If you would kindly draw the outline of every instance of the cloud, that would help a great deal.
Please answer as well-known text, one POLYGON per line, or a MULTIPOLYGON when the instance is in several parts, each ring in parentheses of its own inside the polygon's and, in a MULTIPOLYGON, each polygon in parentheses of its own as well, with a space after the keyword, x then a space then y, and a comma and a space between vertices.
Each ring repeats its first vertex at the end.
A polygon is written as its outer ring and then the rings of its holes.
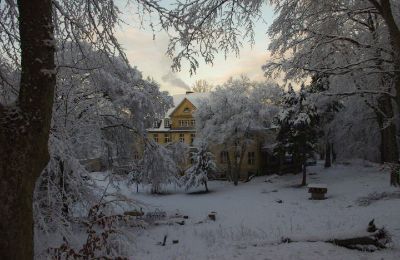
POLYGON ((267 48, 267 44, 269 40, 265 35, 264 31, 259 30, 256 44, 252 48, 247 44, 241 49, 239 58, 232 54, 225 59, 224 53, 217 53, 213 65, 207 64, 200 58, 199 60, 200 66, 197 70, 196 74, 190 76, 189 67, 184 61, 180 72, 171 72, 171 59, 165 55, 168 44, 168 35, 162 32, 157 33, 155 40, 151 31, 147 30, 143 30, 130 26, 122 26, 116 36, 125 49, 128 58, 132 65, 137 66, 144 76, 150 76, 160 83, 160 89, 169 91, 172 95, 181 94, 190 89, 190 87, 197 79, 203 79, 214 85, 222 84, 232 76, 234 77, 243 74, 247 75, 250 79, 260 81, 265 80, 264 73, 261 67, 271 58, 267 48))
POLYGON ((164 82, 169 83, 174 86, 177 87, 187 90, 190 90, 190 86, 186 83, 180 78, 175 74, 171 72, 168 72, 168 73, 162 76, 161 78, 164 82))

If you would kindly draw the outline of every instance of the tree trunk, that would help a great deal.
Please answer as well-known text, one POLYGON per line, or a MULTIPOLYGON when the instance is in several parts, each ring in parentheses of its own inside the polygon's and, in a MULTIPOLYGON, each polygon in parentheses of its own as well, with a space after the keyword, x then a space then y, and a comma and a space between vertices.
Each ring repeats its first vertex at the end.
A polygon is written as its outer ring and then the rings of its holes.
POLYGON ((392 102, 390 97, 386 95, 383 95, 378 98, 378 104, 379 110, 376 111, 377 120, 380 128, 381 142, 380 148, 381 156, 381 163, 387 162, 396 163, 398 160, 398 150, 396 138, 396 127, 392 119, 394 115, 393 111, 392 102))
POLYGON ((324 167, 327 168, 331 167, 331 143, 328 141, 326 141, 325 148, 325 163, 324 167))
POLYGON ((400 73, 397 71, 400 71, 400 29, 396 23, 392 10, 392 6, 391 5, 390 0, 381 0, 379 4, 377 0, 371 0, 370 1, 376 8, 381 15, 385 22, 388 28, 390 39, 391 44, 394 52, 394 70, 398 72, 394 72, 394 80, 395 84, 396 94, 395 100, 397 105, 397 109, 400 109, 400 73))
POLYGON ((284 152, 280 151, 278 157, 279 155, 279 175, 283 175, 284 173, 284 154, 285 156, 284 152))
POLYGON ((319 151, 320 159, 321 160, 325 160, 325 149, 324 144, 319 144, 319 148, 320 152, 319 151))
POLYGON ((239 176, 239 164, 237 160, 237 154, 235 153, 237 153, 235 150, 234 155, 234 159, 233 180, 235 186, 239 185, 238 184, 239 176))
POLYGON ((62 205, 62 213, 65 218, 68 218, 69 214, 69 208, 67 200, 66 192, 65 192, 67 188, 67 184, 65 182, 65 175, 66 175, 64 167, 64 162, 60 159, 62 158, 58 158, 60 172, 59 181, 61 195, 63 207, 62 205))
POLYGON ((233 180, 232 175, 232 166, 230 158, 230 154, 228 150, 226 150, 227 152, 227 177, 228 181, 232 181, 233 180))
POLYGON ((55 83, 54 46, 52 19, 52 0, 18 0, 20 40, 21 46, 21 72, 20 91, 17 104, 9 107, 0 106, 0 196, 2 208, 0 215, 0 255, 2 259, 34 259, 32 199, 36 181, 49 160, 48 143, 55 83))
POLYGON ((246 145, 242 144, 240 148, 239 159, 239 161, 236 153, 238 153, 238 151, 235 152, 235 162, 234 179, 234 184, 235 186, 239 184, 238 183, 240 175, 241 168, 244 156, 244 155, 246 152, 246 145))
POLYGON ((307 178, 306 167, 306 163, 304 162, 302 166, 302 181, 301 186, 306 186, 307 184, 307 178))
POLYGON ((236 187, 238 185, 239 175, 238 171, 238 167, 235 167, 234 171, 233 172, 233 182, 236 187))
POLYGON ((335 148, 334 150, 334 145, 335 144, 331 143, 331 150, 332 162, 330 163, 335 163, 337 156, 335 148))
POLYGON ((204 184, 206 192, 209 192, 208 187, 207 181, 205 181, 204 184))

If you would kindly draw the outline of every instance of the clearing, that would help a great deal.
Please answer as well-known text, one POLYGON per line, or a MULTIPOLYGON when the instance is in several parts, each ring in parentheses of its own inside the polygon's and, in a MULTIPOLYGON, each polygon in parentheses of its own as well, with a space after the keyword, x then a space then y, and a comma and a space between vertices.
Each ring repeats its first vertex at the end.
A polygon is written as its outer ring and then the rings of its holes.
POLYGON ((389 175, 380 169, 378 165, 368 164, 359 161, 355 161, 347 165, 339 164, 325 170, 320 163, 308 169, 308 183, 324 183, 328 185, 327 200, 309 200, 310 195, 305 187, 296 187, 301 181, 301 175, 269 176, 256 177, 247 183, 241 183, 235 187, 232 183, 219 181, 209 182, 210 194, 189 194, 181 189, 170 189, 171 193, 164 195, 152 195, 142 189, 138 194, 133 186, 131 191, 126 191, 126 195, 144 203, 143 211, 164 210, 169 216, 177 213, 188 216, 184 225, 177 224, 152 226, 139 232, 136 236, 135 243, 136 253, 131 259, 221 259, 383 259, 400 259, 400 189, 389 186, 389 175), (388 249, 372 252, 352 250, 322 242, 306 242, 308 240, 324 240, 351 237, 365 230, 370 219, 374 219, 378 227, 384 226, 391 233, 393 241, 388 249), (278 243, 285 237, 305 242, 286 243, 278 243), (207 216, 212 211, 216 212, 216 221, 209 220, 207 216), (161 246, 164 236, 167 236, 165 247, 161 246), (172 240, 180 240, 175 245, 172 240))

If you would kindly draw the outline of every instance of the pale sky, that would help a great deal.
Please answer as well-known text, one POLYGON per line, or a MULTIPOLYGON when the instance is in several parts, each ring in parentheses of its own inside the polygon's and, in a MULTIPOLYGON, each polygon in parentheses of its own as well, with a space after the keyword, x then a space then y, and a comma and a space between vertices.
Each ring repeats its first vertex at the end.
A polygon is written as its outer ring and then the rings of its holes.
POLYGON ((153 40, 153 34, 150 30, 140 29, 135 22, 133 15, 125 14, 129 19, 126 19, 127 25, 123 25, 117 32, 117 38, 122 45, 132 66, 136 66, 142 72, 145 77, 149 76, 159 82, 162 90, 167 90, 172 95, 185 93, 185 86, 191 86, 197 79, 203 79, 214 85, 221 84, 231 77, 239 76, 243 73, 253 80, 263 80, 264 78, 261 66, 266 63, 268 56, 267 48, 269 40, 266 32, 273 19, 273 9, 267 5, 263 9, 263 17, 264 21, 257 22, 255 29, 255 45, 251 48, 249 44, 245 44, 240 53, 240 57, 236 57, 232 54, 225 59, 222 53, 216 56, 213 66, 206 64, 200 60, 200 66, 195 74, 190 77, 189 66, 183 66, 181 71, 176 73, 172 73, 171 68, 171 61, 165 54, 168 43, 168 36, 164 33, 159 33, 153 40))

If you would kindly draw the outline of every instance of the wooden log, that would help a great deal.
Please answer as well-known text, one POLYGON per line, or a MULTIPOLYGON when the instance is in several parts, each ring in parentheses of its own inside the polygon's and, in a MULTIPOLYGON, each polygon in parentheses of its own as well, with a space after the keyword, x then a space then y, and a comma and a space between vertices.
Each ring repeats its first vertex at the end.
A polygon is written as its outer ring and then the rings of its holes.
MULTIPOLYGON (((386 245, 391 242, 391 236, 384 228, 376 229, 376 231, 371 233, 364 236, 359 236, 341 239, 334 239, 322 241, 322 242, 331 243, 335 245, 347 248, 356 250, 373 252, 373 251, 387 248, 386 245), (370 247, 368 246, 374 246, 375 249, 370 247)), ((307 242, 321 242, 317 240, 296 241, 286 237, 281 239, 281 243, 307 242)), ((373 225, 374 227, 373 219, 369 224, 369 229, 373 225)))

